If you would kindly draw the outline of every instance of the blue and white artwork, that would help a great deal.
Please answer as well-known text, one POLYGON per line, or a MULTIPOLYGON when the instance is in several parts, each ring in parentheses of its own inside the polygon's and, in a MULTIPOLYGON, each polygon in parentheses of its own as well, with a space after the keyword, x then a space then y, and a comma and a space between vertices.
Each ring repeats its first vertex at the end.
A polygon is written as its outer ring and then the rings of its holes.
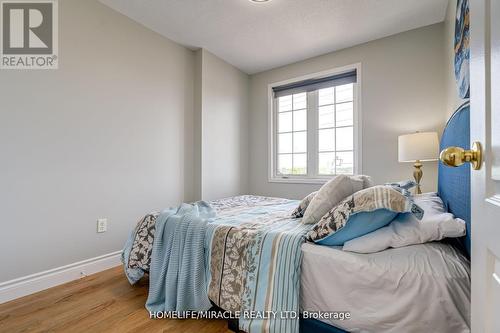
POLYGON ((455 55, 454 65, 455 75, 460 98, 469 98, 470 88, 470 73, 469 69, 470 55, 470 33, 469 28, 470 24, 469 7, 469 0, 457 0, 457 6, 455 26, 454 51, 455 55))

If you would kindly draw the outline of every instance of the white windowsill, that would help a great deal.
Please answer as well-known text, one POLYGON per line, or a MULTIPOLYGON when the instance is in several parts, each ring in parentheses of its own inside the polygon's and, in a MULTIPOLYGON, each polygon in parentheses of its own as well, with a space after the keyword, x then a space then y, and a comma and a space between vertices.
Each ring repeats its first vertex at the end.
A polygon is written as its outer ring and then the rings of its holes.
POLYGON ((270 183, 279 183, 300 184, 324 184, 332 178, 333 176, 329 178, 285 178, 273 177, 268 179, 269 184, 270 183))

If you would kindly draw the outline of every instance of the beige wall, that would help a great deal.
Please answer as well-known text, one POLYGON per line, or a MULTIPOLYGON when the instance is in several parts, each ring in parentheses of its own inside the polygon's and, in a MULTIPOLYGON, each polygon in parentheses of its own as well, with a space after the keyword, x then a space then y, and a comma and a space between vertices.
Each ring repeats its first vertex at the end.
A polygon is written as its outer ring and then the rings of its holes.
MULTIPOLYGON (((443 66, 444 50, 444 24, 441 23, 392 36, 255 75, 251 76, 250 105, 250 193, 295 198, 301 198, 319 187, 318 185, 268 183, 268 109, 267 90, 268 84, 359 62, 362 64, 362 99, 361 103, 363 144, 362 149, 363 173, 373 176, 375 183, 380 183, 412 178, 412 165, 397 163, 397 135, 418 131, 441 131, 445 120, 444 70, 443 66)), ((437 162, 424 163, 424 191, 436 191, 437 175, 437 162)))
POLYGON ((121 249, 138 218, 147 212, 175 205, 193 196, 191 184, 185 185, 185 179, 192 179, 193 168, 192 137, 194 58, 193 52, 166 39, 95 1, 63 0, 59 2, 59 28, 60 62, 58 70, 20 71, 0 71, 1 104, 0 109, 0 207, 1 235, 0 282, 101 255, 121 249), (96 220, 99 216, 109 218, 108 232, 96 234, 96 220))
POLYGON ((197 69, 196 98, 196 119, 201 122, 195 125, 200 131, 198 137, 200 165, 198 167, 201 174, 197 176, 199 183, 200 198, 204 200, 210 200, 247 193, 248 181, 248 106, 249 76, 205 50, 201 49, 196 53, 197 69))
POLYGON ((446 103, 445 107, 446 111, 446 118, 452 115, 455 110, 467 100, 459 98, 458 88, 455 80, 454 69, 454 41, 455 21, 457 0, 449 0, 444 23, 444 40, 445 50, 444 54, 445 58, 445 89, 446 103))

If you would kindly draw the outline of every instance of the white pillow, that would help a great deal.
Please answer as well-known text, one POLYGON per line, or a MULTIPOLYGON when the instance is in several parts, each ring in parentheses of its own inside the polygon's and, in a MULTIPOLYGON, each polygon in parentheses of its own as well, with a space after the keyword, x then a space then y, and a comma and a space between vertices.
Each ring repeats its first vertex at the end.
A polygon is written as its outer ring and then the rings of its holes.
POLYGON ((302 220, 302 223, 307 224, 312 224, 316 223, 329 211, 341 201, 354 193, 363 189, 364 180, 361 178, 357 179, 344 175, 339 175, 329 181, 320 188, 307 207, 302 220))
POLYGON ((418 205, 425 210, 426 216, 432 216, 441 213, 445 213, 447 212, 445 208, 442 200, 435 191, 427 193, 416 195, 414 197, 415 202, 418 202, 418 205))
POLYGON ((449 237, 460 237, 465 235, 466 231, 466 225, 464 221, 445 211, 443 203, 436 193, 429 193, 422 195, 415 196, 415 203, 421 207, 424 211, 424 215, 421 221, 417 220, 412 214, 400 214, 387 226, 363 236, 349 241, 344 244, 343 250, 352 252, 363 253, 369 253, 378 252, 391 247, 394 248, 440 240, 449 237))

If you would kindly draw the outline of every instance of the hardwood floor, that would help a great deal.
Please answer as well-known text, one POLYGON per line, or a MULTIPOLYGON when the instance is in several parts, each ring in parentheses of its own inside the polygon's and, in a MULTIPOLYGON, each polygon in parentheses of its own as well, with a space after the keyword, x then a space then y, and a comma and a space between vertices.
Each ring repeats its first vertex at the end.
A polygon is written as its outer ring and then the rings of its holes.
POLYGON ((121 267, 118 267, 6 303, 0 305, 0 332, 138 332, 157 332, 228 333, 227 322, 222 320, 197 320, 149 319, 149 314, 144 306, 147 296, 147 280, 141 281, 137 286, 131 286, 125 277, 121 267))

